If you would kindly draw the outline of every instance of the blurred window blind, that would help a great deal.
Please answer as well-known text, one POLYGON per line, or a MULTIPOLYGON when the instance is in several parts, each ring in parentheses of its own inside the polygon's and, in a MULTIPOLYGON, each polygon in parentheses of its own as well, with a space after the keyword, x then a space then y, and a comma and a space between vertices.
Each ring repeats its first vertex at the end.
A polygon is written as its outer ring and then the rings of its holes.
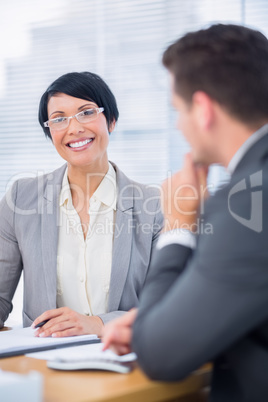
POLYGON ((260 29, 267 34, 268 5, 266 0, 155 0, 47 0, 41 3, 34 0, 12 0, 8 2, 1 1, 0 10, 0 171, 0 197, 4 194, 8 185, 16 178, 51 171, 64 163, 55 151, 50 141, 46 140, 37 120, 38 105, 40 97, 48 85, 61 74, 73 71, 92 71, 102 76, 110 86, 117 99, 120 115, 116 130, 112 133, 109 151, 109 157, 129 176, 139 181, 149 183, 157 183, 166 177, 169 170, 173 171, 181 166, 183 153, 189 148, 175 128, 176 115, 171 106, 168 88, 168 76, 161 64, 161 55, 167 45, 186 32, 197 29, 218 21, 226 22, 243 23, 260 29))
MULTIPOLYGON (((0 5, 0 198, 5 193, 6 189, 15 178, 50 172, 64 163, 55 151, 50 141, 46 140, 37 120, 39 99, 49 84, 62 74, 73 71, 92 71, 102 76, 110 86, 117 99, 120 115, 116 130, 112 133, 109 149, 109 156, 124 172, 134 179, 147 183, 158 183, 166 177, 169 171, 173 171, 181 166, 183 153, 189 148, 175 127, 176 115, 170 103, 167 73, 161 64, 162 52, 169 44, 189 30, 195 30, 216 22, 243 23, 258 29, 268 36, 268 0, 79 0, 47 0, 41 3, 34 0, 11 0, 7 2, 1 0, 0 5)), ((21 281, 15 295, 13 311, 9 318, 10 325, 21 323, 22 285, 21 281)), ((216 182, 222 177, 221 169, 215 168, 212 172, 212 181, 216 182)))

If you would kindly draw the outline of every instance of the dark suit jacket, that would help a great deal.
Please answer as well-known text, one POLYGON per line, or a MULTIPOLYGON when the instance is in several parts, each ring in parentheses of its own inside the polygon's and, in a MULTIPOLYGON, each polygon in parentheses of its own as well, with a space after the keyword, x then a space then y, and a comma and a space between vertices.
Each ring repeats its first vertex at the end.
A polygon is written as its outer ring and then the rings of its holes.
POLYGON ((268 401, 268 198, 268 134, 255 143, 241 160, 232 176, 230 183, 209 199, 205 205, 204 222, 211 225, 214 234, 201 233, 197 239, 197 248, 193 250, 177 244, 169 245, 156 251, 152 263, 152 272, 142 293, 138 317, 134 325, 133 348, 137 354, 142 368, 152 379, 171 381, 183 378, 206 362, 214 360, 211 401, 215 402, 268 401))

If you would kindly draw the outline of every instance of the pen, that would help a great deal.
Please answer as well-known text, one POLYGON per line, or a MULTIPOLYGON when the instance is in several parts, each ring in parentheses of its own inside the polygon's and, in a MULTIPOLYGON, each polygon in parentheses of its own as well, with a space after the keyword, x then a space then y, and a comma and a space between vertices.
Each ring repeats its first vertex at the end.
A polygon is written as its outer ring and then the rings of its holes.
POLYGON ((35 328, 39 328, 46 324, 49 320, 45 320, 36 325, 35 326, 34 328, 37 329, 35 328))

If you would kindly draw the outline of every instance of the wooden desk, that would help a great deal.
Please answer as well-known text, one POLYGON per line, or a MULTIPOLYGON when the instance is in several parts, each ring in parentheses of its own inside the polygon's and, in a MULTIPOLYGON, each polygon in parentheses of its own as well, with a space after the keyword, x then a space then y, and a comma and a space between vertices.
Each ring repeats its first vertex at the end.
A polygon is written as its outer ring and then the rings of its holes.
MULTIPOLYGON (((203 389, 210 384, 211 365, 206 365, 181 382, 169 383, 150 381, 138 367, 129 374, 120 374, 108 372, 94 371, 57 371, 47 368, 46 361, 31 358, 24 356, 19 356, 2 359, 0 359, 0 369, 17 373, 26 374, 32 370, 36 370, 42 374, 44 379, 44 395, 43 402, 141 402, 155 402, 173 400, 184 402, 198 402, 197 395, 203 389), (192 396, 191 400, 186 398, 192 396)), ((8 330, 12 328, 4 327, 0 331, 8 330)))
POLYGON ((196 393, 209 384, 210 378, 210 365, 205 366, 193 374, 183 381, 176 383, 166 383, 150 381, 138 368, 129 374, 120 374, 104 372, 90 371, 80 371, 65 372, 48 369, 45 361, 22 356, 0 359, 0 368, 7 371, 11 371, 25 374, 32 370, 36 370, 42 373, 44 377, 44 402, 74 402, 99 401, 112 402, 155 402, 175 399, 179 401, 186 396, 196 393))

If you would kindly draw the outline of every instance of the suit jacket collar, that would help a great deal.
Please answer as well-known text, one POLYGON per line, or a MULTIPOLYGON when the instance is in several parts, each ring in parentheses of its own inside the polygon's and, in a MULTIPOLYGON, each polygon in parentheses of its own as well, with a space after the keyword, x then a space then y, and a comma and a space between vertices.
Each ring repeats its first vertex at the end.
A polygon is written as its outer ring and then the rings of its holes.
POLYGON ((133 198, 134 186, 133 188, 134 183, 117 167, 117 165, 112 162, 110 162, 114 168, 116 172, 117 188, 117 210, 119 210, 123 212, 133 208, 133 198))
POLYGON ((45 199, 49 202, 53 202, 53 203, 57 202, 62 186, 63 177, 67 167, 67 164, 65 164, 59 168, 51 173, 45 175, 44 192, 44 199, 45 199))
POLYGON ((252 167, 258 162, 267 158, 268 156, 268 131, 265 132, 267 133, 263 136, 251 146, 243 156, 237 165, 234 171, 232 176, 236 176, 243 172, 243 174, 245 170, 251 170, 251 166, 252 167))
MULTIPOLYGON (((134 183, 117 167, 117 165, 110 161, 115 170, 116 174, 117 186, 117 208, 123 212, 133 207, 133 187, 134 183)), ((68 164, 63 165, 63 166, 51 173, 46 176, 46 180, 44 192, 44 197, 47 201, 52 202, 57 202, 59 195, 61 190, 63 177, 68 164)))
POLYGON ((117 205, 115 225, 113 249, 112 266, 111 272, 110 287, 108 306, 108 312, 110 312, 118 310, 128 273, 131 253, 133 230, 132 232, 133 221, 134 191, 135 183, 130 180, 115 164, 111 162, 116 172, 117 182, 117 205))

